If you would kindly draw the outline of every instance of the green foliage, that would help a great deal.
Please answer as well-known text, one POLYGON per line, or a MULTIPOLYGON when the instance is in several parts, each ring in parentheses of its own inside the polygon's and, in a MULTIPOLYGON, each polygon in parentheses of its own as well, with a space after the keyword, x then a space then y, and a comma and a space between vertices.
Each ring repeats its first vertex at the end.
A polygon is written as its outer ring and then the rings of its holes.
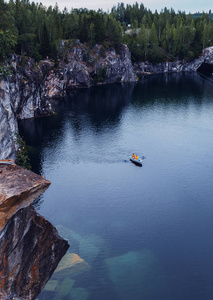
POLYGON ((104 67, 100 66, 98 69, 97 74, 94 75, 93 79, 95 84, 98 83, 103 83, 106 77, 107 68, 106 66, 104 67))
POLYGON ((127 26, 127 30, 123 36, 123 42, 127 44, 131 52, 133 61, 148 60, 152 62, 155 62, 181 59, 190 60, 198 56, 201 52, 203 48, 213 45, 213 22, 211 18, 211 14, 204 13, 195 15, 187 15, 179 10, 177 14, 173 9, 169 10, 166 8, 159 13, 155 12, 154 14, 142 5, 134 4, 125 6, 121 3, 112 9, 111 14, 115 19, 120 21, 127 26))
POLYGON ((86 43, 91 49, 96 43, 105 45, 104 47, 114 47, 119 50, 119 43, 126 43, 130 49, 133 61, 148 60, 153 62, 183 59, 191 60, 199 55, 204 47, 213 46, 213 21, 211 12, 199 14, 188 15, 184 12, 178 11, 177 13, 172 9, 165 8, 158 12, 153 13, 141 4, 136 3, 132 5, 121 3, 113 7, 110 13, 85 9, 72 9, 69 13, 66 8, 61 12, 56 3, 55 8, 51 6, 47 8, 40 3, 31 2, 27 0, 20 0, 5 2, 5 0, 0 0, 0 60, 4 61, 14 48, 17 54, 25 55, 33 57, 37 60, 48 57, 53 59, 58 65, 58 58, 61 57, 57 45, 60 40, 70 40, 79 39, 82 43, 86 43))
POLYGON ((12 76, 12 72, 9 66, 5 66, 4 64, 0 64, 0 78, 3 77, 5 77, 12 76))
POLYGON ((24 168, 29 170, 31 169, 30 160, 29 158, 27 149, 25 141, 21 138, 19 134, 16 133, 15 136, 15 143, 18 149, 16 156, 16 158, 15 163, 20 166, 24 167, 24 168))
POLYGON ((50 55, 51 55, 51 46, 48 33, 47 28, 45 23, 44 23, 41 37, 40 48, 40 54, 41 54, 43 58, 45 58, 50 55))
POLYGON ((0 30, 0 61, 4 61, 8 56, 14 48, 16 43, 16 36, 9 30, 4 31, 0 30))

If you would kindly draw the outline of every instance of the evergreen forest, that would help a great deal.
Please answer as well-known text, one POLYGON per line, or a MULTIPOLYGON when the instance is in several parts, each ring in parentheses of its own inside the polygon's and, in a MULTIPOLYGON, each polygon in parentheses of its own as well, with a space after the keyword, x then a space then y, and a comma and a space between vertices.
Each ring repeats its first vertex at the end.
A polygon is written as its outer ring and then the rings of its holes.
POLYGON ((213 45, 213 23, 211 12, 192 15, 180 11, 176 12, 172 9, 163 8, 160 13, 151 11, 142 4, 125 5, 119 2, 117 6, 112 7, 111 11, 107 13, 101 10, 76 9, 60 11, 57 4, 53 7, 51 6, 47 8, 40 3, 30 2, 27 0, 11 0, 7 2, 0 0, 0 62, 4 61, 10 53, 15 52, 16 54, 33 57, 37 61, 47 57, 54 59, 58 58, 57 47, 61 40, 79 39, 81 43, 86 43, 88 49, 92 48, 96 43, 101 44, 105 47, 116 47, 121 43, 127 44, 131 52, 133 61, 146 61, 155 62, 177 60, 191 60, 199 56, 203 48, 213 45))

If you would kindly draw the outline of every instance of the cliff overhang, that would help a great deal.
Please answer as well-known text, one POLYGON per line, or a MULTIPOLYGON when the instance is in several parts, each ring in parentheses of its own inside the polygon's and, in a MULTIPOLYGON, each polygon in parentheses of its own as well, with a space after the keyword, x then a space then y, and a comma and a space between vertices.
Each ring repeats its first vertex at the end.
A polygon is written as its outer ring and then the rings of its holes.
POLYGON ((1 258, 0 263, 0 297, 3 293, 5 299, 35 299, 44 287, 69 247, 68 242, 60 237, 55 227, 36 212, 31 203, 49 187, 50 182, 39 175, 15 165, 1 165, 0 166, 0 254, 1 258))

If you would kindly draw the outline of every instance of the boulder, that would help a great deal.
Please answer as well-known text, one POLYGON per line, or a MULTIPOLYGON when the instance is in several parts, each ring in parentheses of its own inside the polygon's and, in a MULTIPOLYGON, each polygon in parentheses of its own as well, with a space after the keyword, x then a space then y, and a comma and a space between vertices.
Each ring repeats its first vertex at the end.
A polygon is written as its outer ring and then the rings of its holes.
POLYGON ((107 250, 105 242, 100 236, 96 235, 91 235, 83 236, 66 227, 62 225, 57 225, 59 226, 56 226, 59 232, 63 238, 67 239, 70 245, 71 251, 78 253, 82 259, 83 258, 89 265, 92 265, 96 260, 96 259, 99 255, 107 250))
POLYGON ((117 294, 119 299, 126 300, 132 299, 137 300, 146 299, 155 300, 159 299, 159 291, 162 296, 164 290, 166 281, 164 271, 161 267, 159 262, 157 258, 151 251, 144 249, 144 250, 137 252, 132 251, 122 255, 115 257, 109 258, 105 260, 108 271, 109 278, 110 278, 114 286, 115 291, 117 294))
POLYGON ((49 280, 45 286, 44 289, 44 291, 50 292, 54 292, 55 291, 58 284, 58 280, 49 280))
POLYGON ((68 243, 59 236, 57 230, 46 220, 38 214, 36 212, 32 206, 21 209, 11 218, 0 233, 0 255, 1 259, 0 264, 0 281, 1 289, 13 299, 12 296, 19 297, 25 299, 35 299, 44 287, 56 268, 59 262, 69 247, 68 243))
POLYGON ((90 266, 82 259, 76 254, 74 253, 67 253, 63 258, 55 271, 53 275, 53 279, 70 278, 72 278, 78 275, 83 272, 88 271, 90 268, 90 266))
POLYGON ((55 298, 55 300, 59 299, 63 299, 62 298, 67 296, 70 292, 75 282, 75 281, 69 278, 64 278, 64 279, 61 283, 57 288, 57 292, 54 298, 55 298))
POLYGON ((70 294, 72 300, 87 300, 89 295, 88 291, 84 288, 79 287, 77 288, 72 288, 70 294))
POLYGON ((50 183, 49 181, 43 178, 43 177, 23 168, 16 165, 4 165, 0 164, 0 230, 2 230, 5 225, 12 216, 20 209, 28 206, 37 198, 49 187, 50 183))

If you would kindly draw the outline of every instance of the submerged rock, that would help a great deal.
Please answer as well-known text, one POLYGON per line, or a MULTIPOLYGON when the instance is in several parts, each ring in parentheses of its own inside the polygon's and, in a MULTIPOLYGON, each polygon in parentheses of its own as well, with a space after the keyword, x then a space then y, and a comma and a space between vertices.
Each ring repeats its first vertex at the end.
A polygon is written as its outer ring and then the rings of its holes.
POLYGON ((81 273, 89 270, 90 268, 90 266, 81 258, 76 254, 74 253, 67 253, 63 258, 55 271, 52 278, 54 279, 69 278, 67 277, 72 278, 81 273))
POLYGON ((60 299, 67 296, 70 292, 75 282, 75 281, 69 278, 64 278, 64 279, 61 284, 57 287, 57 292, 54 298, 55 300, 60 299))
POLYGON ((89 295, 89 293, 85 288, 77 287, 79 288, 75 288, 71 289, 70 295, 72 300, 87 300, 89 295))
POLYGON ((79 255, 87 262, 91 265, 95 263, 96 260, 99 255, 104 253, 106 249, 105 241, 103 239, 96 235, 88 235, 88 236, 81 239, 79 245, 79 255))
POLYGON ((164 272, 161 268, 158 260, 152 252, 147 250, 144 250, 140 252, 129 252, 123 255, 116 257, 109 258, 105 260, 108 271, 109 276, 113 284, 119 299, 126 300, 132 299, 136 300, 147 299, 153 300, 155 299, 157 300, 159 295, 156 291, 161 291, 162 295, 163 294, 162 290, 164 289, 165 281, 165 276, 164 272))
POLYGON ((69 240, 68 241, 70 245, 70 249, 72 253, 79 253, 79 243, 82 238, 80 234, 78 234, 74 231, 73 230, 62 225, 57 225, 56 227, 61 236, 67 240, 69 240))
POLYGON ((49 280, 45 286, 44 289, 44 291, 53 292, 55 291, 58 284, 58 280, 49 280))
POLYGON ((70 245, 71 249, 71 251, 77 253, 90 265, 92 265, 100 254, 103 254, 106 250, 106 246, 105 242, 100 236, 96 235, 92 235, 82 236, 79 234, 70 229, 63 226, 63 225, 60 225, 56 226, 60 234, 66 239, 67 239, 70 245))

